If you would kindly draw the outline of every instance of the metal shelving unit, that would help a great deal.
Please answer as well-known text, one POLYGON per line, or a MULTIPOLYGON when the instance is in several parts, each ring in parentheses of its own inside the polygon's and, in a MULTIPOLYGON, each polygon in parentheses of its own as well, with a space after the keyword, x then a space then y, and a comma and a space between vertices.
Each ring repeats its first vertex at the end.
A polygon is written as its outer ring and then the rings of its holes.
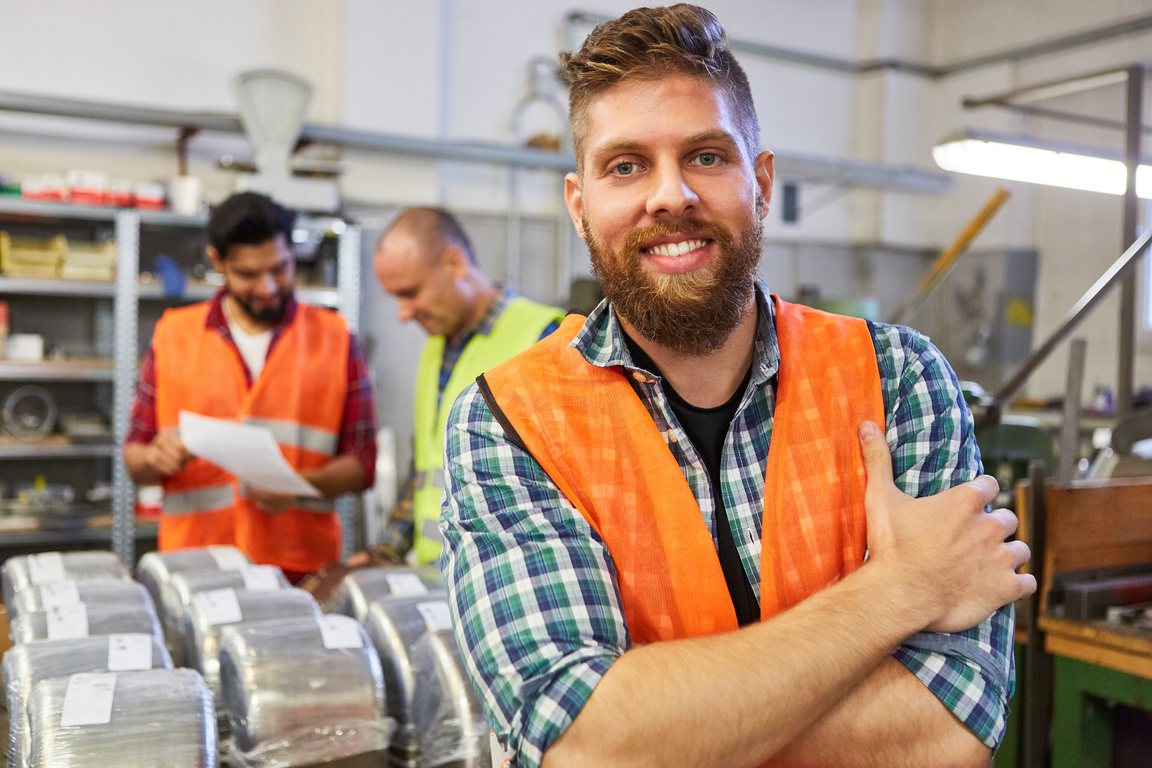
MULTIPOLYGON (((155 523, 140 531, 134 522, 135 491, 119 449, 127 435, 137 372, 137 329, 141 301, 200 301, 210 299, 219 287, 201 283, 188 283, 181 296, 168 296, 159 282, 140 283, 139 277, 141 231, 156 227, 202 228, 206 217, 177 215, 171 212, 105 208, 33 201, 0 196, 0 219, 48 226, 59 221, 106 222, 114 227, 118 251, 116 282, 0 277, 0 295, 10 295, 112 299, 112 360, 51 360, 35 363, 0 361, 0 381, 83 382, 112 383, 113 444, 77 445, 54 443, 0 443, 0 460, 112 459, 112 527, 108 528, 77 529, 62 531, 0 531, 0 546, 46 546, 65 543, 110 543, 123 562, 132 563, 137 539, 155 537, 155 523)), ((360 228, 348 225, 339 233, 337 283, 335 288, 303 286, 295 291, 301 301, 340 310, 355 330, 360 300, 359 272, 360 228)), ((342 517, 350 517, 349 501, 341 500, 342 517)))

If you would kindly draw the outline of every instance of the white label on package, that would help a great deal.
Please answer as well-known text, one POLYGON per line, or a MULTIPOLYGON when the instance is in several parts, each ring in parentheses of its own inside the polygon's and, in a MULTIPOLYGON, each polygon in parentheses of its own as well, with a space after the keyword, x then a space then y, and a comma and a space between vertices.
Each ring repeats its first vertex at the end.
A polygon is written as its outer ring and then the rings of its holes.
POLYGON ((424 602, 417 605, 419 611, 424 619, 427 630, 432 631, 444 630, 452 628, 450 612, 446 601, 433 601, 431 602, 424 602))
POLYGON ((363 648, 363 641, 359 624, 351 618, 339 615, 327 615, 317 618, 318 625, 321 632, 324 647, 330 650, 341 649, 363 648))
POLYGON ((203 614, 208 624, 212 626, 239 622, 243 620, 243 616, 235 590, 230 588, 213 590, 198 593, 195 598, 200 602, 203 614))
POLYGON ((89 636, 88 616, 85 604, 81 602, 76 604, 57 606, 46 609, 47 640, 62 640, 84 638, 89 636))
POLYGON ((506 750, 495 735, 494 731, 490 730, 490 751, 492 768, 509 768, 512 764, 511 753, 506 750))
POLYGON ((32 584, 37 585, 64 580, 66 577, 62 554, 55 552, 29 555, 28 560, 29 576, 32 584))
POLYGON ((390 574, 385 576, 391 594, 395 596, 410 596, 428 594, 428 589, 421 578, 417 574, 404 573, 400 574, 390 574))
POLYGON ((77 583, 71 579, 47 584, 39 586, 41 604, 44 609, 81 603, 77 583))
POLYGON ((216 563, 219 570, 226 571, 242 570, 250 564, 247 558, 238 550, 232 547, 222 546, 207 547, 209 553, 216 563))
POLYGON ((63 703, 60 726, 67 727, 106 724, 110 722, 117 677, 116 673, 73 674, 69 679, 63 703))
POLYGON ((147 634, 139 633, 115 634, 109 636, 108 661, 108 668, 111 672, 148 670, 152 668, 152 636, 147 634))
POLYGON ((241 572, 246 589, 253 591, 276 591, 282 588, 276 568, 269 566, 246 566, 241 572))

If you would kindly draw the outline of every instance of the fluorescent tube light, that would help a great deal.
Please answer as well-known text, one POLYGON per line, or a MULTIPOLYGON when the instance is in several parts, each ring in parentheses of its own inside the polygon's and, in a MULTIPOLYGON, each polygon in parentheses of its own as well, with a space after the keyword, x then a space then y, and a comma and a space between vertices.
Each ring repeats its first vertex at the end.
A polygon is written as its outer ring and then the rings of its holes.
MULTIPOLYGON (((1063 151, 1019 144, 997 139, 964 136, 938 145, 932 149, 934 160, 942 169, 954 172, 1117 195, 1124 195, 1126 187, 1125 164, 1118 160, 1070 151, 1063 151)), ((1138 197, 1152 200, 1152 166, 1142 165, 1137 167, 1136 190, 1138 197)))

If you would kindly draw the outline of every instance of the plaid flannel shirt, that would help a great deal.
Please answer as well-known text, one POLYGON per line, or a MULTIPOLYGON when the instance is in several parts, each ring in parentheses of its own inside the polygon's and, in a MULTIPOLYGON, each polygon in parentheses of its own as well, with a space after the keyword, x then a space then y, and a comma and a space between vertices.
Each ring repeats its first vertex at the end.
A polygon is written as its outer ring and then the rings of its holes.
MULTIPOLYGON (((440 524, 446 543, 441 562, 467 671, 481 696, 491 726, 522 768, 539 766, 543 754, 575 718, 610 665, 631 646, 608 548, 532 457, 510 443, 474 385, 458 397, 450 416, 446 448, 447 485, 440 524)), ((908 328, 869 323, 879 367, 896 486, 911 496, 928 496, 975 478, 982 470, 970 416, 952 369, 925 337, 908 328)), ((994 748, 1003 736, 1014 679, 1012 606, 1006 606, 975 628, 956 634, 919 633, 907 639, 893 654, 983 742, 994 748)), ((772 306, 764 285, 757 285, 759 319, 751 380, 733 421, 723 455, 722 493, 735 540, 750 583, 760 597, 760 539, 766 465, 772 430, 779 356, 772 306)), ((673 415, 657 378, 641 389, 643 402, 681 467, 715 542, 714 504, 707 469, 673 415)), ((592 365, 635 371, 613 311, 602 302, 571 344, 592 365)))

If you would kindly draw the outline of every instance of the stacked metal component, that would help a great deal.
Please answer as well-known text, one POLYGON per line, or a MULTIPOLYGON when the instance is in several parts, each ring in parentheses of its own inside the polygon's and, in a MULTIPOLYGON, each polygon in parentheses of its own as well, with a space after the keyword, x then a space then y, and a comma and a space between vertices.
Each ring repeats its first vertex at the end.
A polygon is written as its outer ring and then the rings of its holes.
POLYGON ((43 640, 54 640, 127 633, 141 633, 154 635, 159 642, 163 639, 158 622, 151 606, 106 604, 97 604, 86 606, 82 602, 41 610, 22 613, 10 623, 10 632, 13 645, 43 640))
POLYGON ((385 693, 380 663, 364 630, 348 617, 333 615, 236 624, 223 630, 220 651, 221 698, 231 722, 232 739, 228 762, 236 768, 318 765, 334 768, 384 765, 391 722, 385 717, 385 693))
POLYGON ((23 768, 29 765, 30 754, 28 735, 30 727, 27 715, 27 703, 35 686, 42 681, 74 674, 147 669, 172 669, 171 661, 162 643, 153 635, 137 634, 50 641, 39 641, 13 647, 3 656, 3 671, 10 724, 8 763, 11 768, 23 768))
MULTIPOLYGON (((143 586, 135 582, 96 582, 84 581, 79 583, 73 582, 77 600, 88 606, 131 606, 152 609, 152 600, 143 586)), ((29 612, 42 611, 58 602, 63 592, 74 588, 53 582, 18 591, 13 598, 13 602, 6 605, 9 621, 29 612)))
POLYGON ((239 570, 186 571, 172 574, 168 581, 159 585, 160 601, 157 607, 162 619, 162 629, 175 664, 182 665, 189 663, 184 657, 184 635, 185 617, 194 595, 201 592, 230 588, 254 591, 273 591, 289 589, 291 585, 278 567, 270 566, 249 565, 239 570))
POLYGON ((81 552, 69 553, 48 552, 9 558, 0 569, 0 575, 5 605, 16 604, 16 594, 24 591, 31 587, 64 581, 83 582, 131 582, 131 575, 116 556, 109 552, 81 552))
POLYGON ((81 675, 43 680, 33 688, 28 705, 30 766, 58 768, 217 768, 220 764, 212 697, 203 680, 194 670, 157 670, 81 675))
POLYGON ((474 690, 466 675, 455 638, 450 630, 445 629, 427 633, 417 641, 411 655, 415 678, 413 713, 420 744, 422 768, 486 768, 491 765, 489 730, 485 716, 474 690))
POLYGON ((386 596, 399 596, 403 597, 425 595, 431 592, 442 592, 444 588, 438 568, 434 566, 422 566, 414 568, 401 567, 371 568, 353 571, 345 576, 335 598, 336 606, 334 612, 353 617, 363 624, 371 602, 386 596))
POLYGON ((398 724, 390 746, 392 765, 396 768, 416 768, 419 764, 420 748, 413 708, 416 678, 411 659, 411 653, 418 640, 429 631, 429 609, 442 616, 446 611, 446 595, 442 589, 428 594, 404 597, 386 596, 377 599, 369 605, 364 621, 364 626, 380 658, 385 683, 388 714, 398 724))

